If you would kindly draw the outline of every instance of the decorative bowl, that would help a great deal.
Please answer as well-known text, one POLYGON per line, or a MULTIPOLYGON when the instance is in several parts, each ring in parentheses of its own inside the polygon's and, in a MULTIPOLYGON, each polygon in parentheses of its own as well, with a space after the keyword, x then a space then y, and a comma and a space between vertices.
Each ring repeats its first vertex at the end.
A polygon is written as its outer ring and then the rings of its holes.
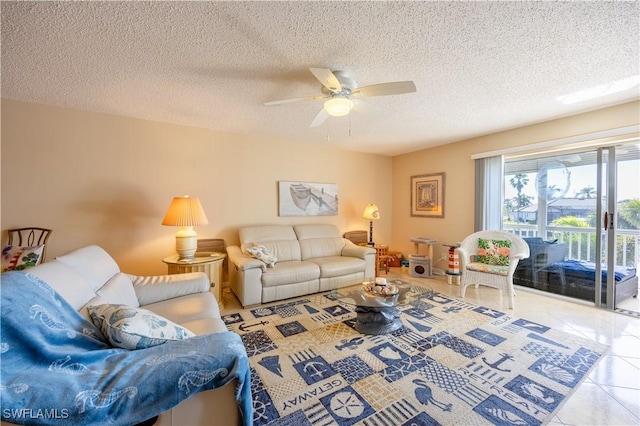
POLYGON ((374 281, 368 281, 362 282, 363 290, 369 293, 376 295, 389 296, 397 294, 399 290, 397 286, 389 283, 379 284, 374 281))

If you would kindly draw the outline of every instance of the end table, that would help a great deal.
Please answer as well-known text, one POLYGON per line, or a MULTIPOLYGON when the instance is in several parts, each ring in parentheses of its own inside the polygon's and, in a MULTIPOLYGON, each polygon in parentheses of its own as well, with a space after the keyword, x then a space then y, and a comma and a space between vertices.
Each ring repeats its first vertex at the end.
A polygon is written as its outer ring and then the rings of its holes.
POLYGON ((223 261, 226 257, 226 253, 208 252, 201 252, 196 254, 194 259, 184 260, 179 260, 179 255, 174 255, 164 258, 163 262, 167 264, 169 274, 176 274, 194 272, 204 272, 209 278, 211 285, 211 291, 217 299, 219 304, 222 305, 222 287, 223 271, 222 269, 223 261))

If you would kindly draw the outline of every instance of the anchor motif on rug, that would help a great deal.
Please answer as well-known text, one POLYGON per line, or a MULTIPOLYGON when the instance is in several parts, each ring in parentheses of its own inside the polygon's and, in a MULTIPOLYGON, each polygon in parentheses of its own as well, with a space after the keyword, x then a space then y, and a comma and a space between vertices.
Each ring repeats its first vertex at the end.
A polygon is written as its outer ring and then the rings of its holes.
POLYGON ((269 321, 260 321, 260 322, 253 324, 248 324, 244 323, 239 326, 238 328, 242 331, 244 332, 253 327, 259 326, 261 325, 265 325, 269 324, 269 321))
POLYGON ((431 389, 427 382, 423 380, 419 379, 414 379, 413 383, 419 386, 414 391, 416 397, 418 401, 424 405, 428 405, 430 403, 444 411, 451 412, 453 406, 451 403, 447 404, 438 401, 433 398, 433 394, 431 389))
POLYGON ((507 372, 511 372, 511 370, 509 369, 503 369, 498 366, 502 364, 502 363, 508 360, 512 360, 515 358, 511 355, 509 354, 501 353, 501 358, 496 361, 492 363, 489 363, 485 357, 482 357, 482 361, 488 366, 500 371, 507 372))
POLYGON ((307 375, 308 378, 313 380, 314 383, 325 378, 328 374, 327 369, 323 363, 314 361, 312 361, 307 363, 303 365, 303 370, 307 375))
POLYGON ((350 349, 355 350, 358 346, 364 342, 364 341, 362 337, 355 337, 347 341, 346 339, 341 340, 341 344, 334 347, 340 351, 343 349, 350 349))

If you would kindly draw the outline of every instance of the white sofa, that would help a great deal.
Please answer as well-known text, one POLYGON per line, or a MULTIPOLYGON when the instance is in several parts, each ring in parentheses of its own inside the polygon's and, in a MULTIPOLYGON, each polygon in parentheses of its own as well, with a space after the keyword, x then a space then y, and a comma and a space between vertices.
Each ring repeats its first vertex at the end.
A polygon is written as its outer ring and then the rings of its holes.
POLYGON ((358 283, 375 276, 375 249, 356 245, 342 237, 337 227, 330 224, 306 224, 293 226, 285 225, 272 225, 248 226, 239 229, 240 246, 227 246, 230 287, 243 306, 248 306, 315 293, 358 283), (262 245, 278 259, 274 267, 268 267, 266 263, 251 256, 246 249, 256 244, 262 245))
MULTIPOLYGON (((210 291, 210 284, 206 275, 200 272, 184 274, 143 277, 122 273, 114 260, 108 253, 98 246, 87 246, 58 257, 54 260, 42 264, 25 271, 40 278, 51 286, 88 320, 91 321, 87 310, 88 305, 106 303, 118 303, 147 309, 187 328, 197 335, 224 331, 228 331, 221 318, 217 301, 210 291)), ((159 426, 174 425, 238 425, 240 416, 234 396, 237 383, 235 380, 226 386, 217 389, 200 392, 160 415, 155 425, 159 426)))

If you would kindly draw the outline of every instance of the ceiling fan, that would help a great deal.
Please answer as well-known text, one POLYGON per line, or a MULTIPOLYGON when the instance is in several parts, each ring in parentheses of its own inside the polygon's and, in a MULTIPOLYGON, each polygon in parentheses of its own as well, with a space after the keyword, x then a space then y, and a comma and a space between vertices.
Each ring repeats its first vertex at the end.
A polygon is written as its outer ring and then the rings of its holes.
POLYGON ((264 105, 277 105, 294 102, 325 99, 324 107, 316 116, 311 123, 311 127, 316 127, 321 125, 330 116, 343 116, 349 114, 354 105, 353 99, 368 97, 402 94, 416 92, 416 87, 413 81, 403 81, 382 83, 360 87, 359 88, 355 80, 351 78, 342 71, 333 71, 323 68, 309 68, 314 77, 319 80, 322 85, 321 89, 322 95, 304 97, 266 102, 264 105))

